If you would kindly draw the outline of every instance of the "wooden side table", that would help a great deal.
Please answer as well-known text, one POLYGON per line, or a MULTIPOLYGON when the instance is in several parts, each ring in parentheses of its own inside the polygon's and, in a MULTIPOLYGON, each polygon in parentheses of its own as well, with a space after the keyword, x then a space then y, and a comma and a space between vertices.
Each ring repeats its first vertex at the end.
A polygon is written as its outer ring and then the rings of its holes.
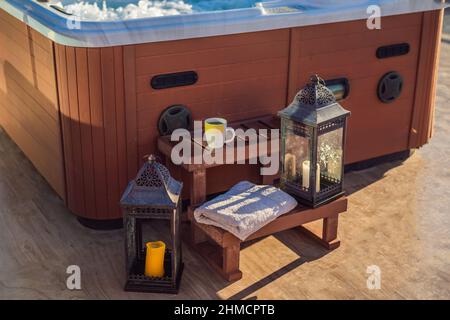
MULTIPOLYGON (((211 164, 202 163, 196 164, 193 151, 190 164, 180 164, 183 169, 190 173, 191 177, 189 184, 190 196, 190 204, 189 211, 194 207, 199 205, 205 202, 207 194, 206 185, 206 169, 223 165, 215 163, 211 164)), ((229 126, 236 130, 240 128, 244 130, 251 129, 255 129, 257 134, 260 135, 259 129, 266 129, 268 133, 264 138, 268 143, 268 154, 279 151, 278 149, 274 150, 270 150, 270 141, 272 138, 270 134, 270 129, 280 129, 280 122, 279 118, 272 115, 267 115, 261 117, 243 120, 230 123, 229 126)), ((253 141, 249 141, 247 137, 237 134, 236 139, 243 142, 241 146, 235 146, 233 155, 242 155, 241 159, 247 162, 258 157, 258 152, 252 152, 254 145, 253 141)), ((166 161, 170 160, 172 149, 179 142, 174 142, 170 140, 170 136, 158 137, 158 150, 166 157, 166 161)), ((204 149, 208 149, 207 143, 201 140, 197 141, 192 131, 191 138, 191 150, 198 149, 203 153, 204 149)), ((279 177, 278 174, 271 176, 261 176, 261 184, 271 184, 279 177)), ((223 158, 225 164, 227 155, 224 147, 223 158)))

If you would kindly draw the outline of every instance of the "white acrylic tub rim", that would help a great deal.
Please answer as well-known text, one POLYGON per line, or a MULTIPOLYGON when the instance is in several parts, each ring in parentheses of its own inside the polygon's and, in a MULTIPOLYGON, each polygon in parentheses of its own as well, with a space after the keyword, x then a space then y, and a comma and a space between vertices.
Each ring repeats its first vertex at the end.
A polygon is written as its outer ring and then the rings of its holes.
POLYGON ((33 0, 2 0, 0 4, 0 8, 17 18, 55 42, 64 45, 78 47, 102 47, 194 38, 295 27, 364 19, 368 18, 367 9, 369 5, 378 5, 381 9, 382 16, 386 16, 443 9, 446 5, 436 0, 370 0, 364 1, 344 0, 338 5, 326 5, 324 0, 280 0, 265 2, 259 7, 169 16, 113 21, 81 21, 78 28, 72 28, 78 24, 72 18, 33 0), (296 5, 312 8, 304 11, 295 10, 296 5), (295 8, 290 12, 278 10, 286 7, 295 8))

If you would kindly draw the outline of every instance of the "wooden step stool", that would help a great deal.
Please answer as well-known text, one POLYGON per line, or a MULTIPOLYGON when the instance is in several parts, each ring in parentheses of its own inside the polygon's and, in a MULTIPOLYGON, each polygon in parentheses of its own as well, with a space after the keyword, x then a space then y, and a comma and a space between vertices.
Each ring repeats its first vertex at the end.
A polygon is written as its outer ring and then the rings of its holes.
MULTIPOLYGON (((306 235, 317 241, 327 249, 332 250, 339 246, 340 242, 337 238, 338 220, 339 214, 347 211, 347 197, 342 197, 332 202, 315 209, 300 206, 273 221, 247 238, 244 242, 270 235, 282 231, 294 228, 297 228, 306 235), (323 219, 322 233, 318 234, 302 226, 307 223, 323 219)), ((191 222, 191 232, 189 242, 193 248, 201 254, 206 260, 222 277, 228 281, 235 281, 242 278, 242 273, 239 269, 240 251, 240 245, 242 241, 229 232, 217 227, 198 223, 194 219, 192 210, 188 214, 191 222)))

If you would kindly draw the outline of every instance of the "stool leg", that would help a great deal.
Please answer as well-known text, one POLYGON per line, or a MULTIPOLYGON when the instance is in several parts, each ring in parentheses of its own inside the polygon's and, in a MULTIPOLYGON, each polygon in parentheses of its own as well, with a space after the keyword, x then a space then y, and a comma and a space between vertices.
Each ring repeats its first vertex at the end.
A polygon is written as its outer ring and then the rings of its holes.
POLYGON ((331 242, 337 238, 338 222, 338 217, 336 214, 336 216, 325 218, 323 222, 322 239, 327 242, 331 242))
POLYGON ((222 264, 223 276, 229 281, 234 281, 238 280, 242 278, 242 273, 239 269, 240 251, 240 244, 236 244, 231 246, 223 248, 223 260, 222 264))
POLYGON ((340 215, 336 215, 323 219, 322 236, 322 240, 323 244, 327 249, 331 250, 335 249, 340 246, 340 242, 337 238, 338 224, 338 216, 340 215))
POLYGON ((320 230, 312 230, 304 226, 301 226, 297 229, 304 234, 317 242, 329 250, 333 250, 339 247, 340 242, 337 238, 338 220, 338 213, 334 216, 329 217, 323 219, 323 223, 321 233, 320 235, 320 230))
POLYGON ((207 237, 205 233, 194 223, 191 223, 190 228, 191 235, 190 240, 193 245, 195 245, 207 241, 207 237))

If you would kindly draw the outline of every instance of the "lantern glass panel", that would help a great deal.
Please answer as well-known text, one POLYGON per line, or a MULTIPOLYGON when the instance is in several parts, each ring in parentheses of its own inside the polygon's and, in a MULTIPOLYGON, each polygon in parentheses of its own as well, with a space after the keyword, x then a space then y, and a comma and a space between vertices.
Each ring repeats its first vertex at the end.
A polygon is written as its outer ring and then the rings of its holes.
POLYGON ((310 128, 300 123, 290 120, 284 120, 285 124, 283 162, 284 169, 283 172, 283 177, 286 182, 293 184, 305 191, 309 191, 310 179, 309 170, 305 169, 305 165, 311 163, 312 154, 311 149, 311 135, 310 128))
POLYGON ((322 190, 327 188, 330 186, 340 183, 342 179, 343 159, 343 135, 344 131, 342 127, 341 127, 318 136, 318 142, 317 157, 320 170, 320 189, 322 190))

